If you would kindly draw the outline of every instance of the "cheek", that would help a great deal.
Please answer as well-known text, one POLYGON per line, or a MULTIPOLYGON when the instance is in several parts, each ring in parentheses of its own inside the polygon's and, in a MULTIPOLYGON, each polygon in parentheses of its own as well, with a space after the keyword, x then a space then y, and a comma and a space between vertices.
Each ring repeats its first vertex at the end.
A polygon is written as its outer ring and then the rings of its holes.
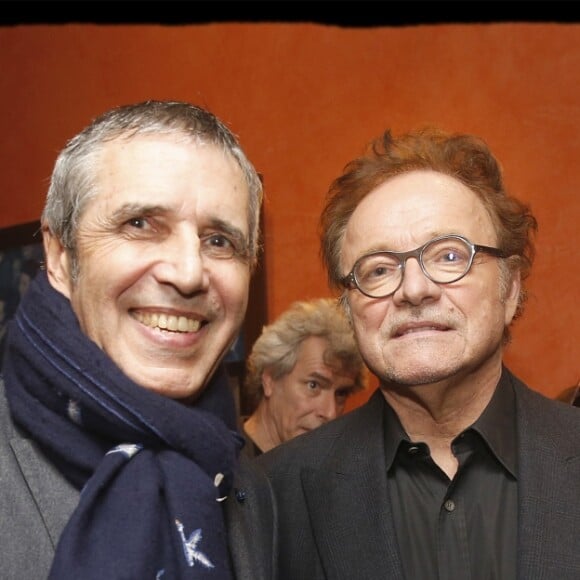
POLYGON ((279 385, 280 389, 278 393, 279 397, 279 402, 285 416, 293 420, 294 417, 304 415, 308 404, 307 398, 302 389, 303 387, 292 380, 286 380, 283 384, 279 385))
POLYGON ((238 320, 243 319, 245 315, 249 298, 249 290, 250 276, 248 270, 240 268, 234 271, 229 270, 218 274, 216 280, 223 303, 229 311, 232 316, 238 320))
POLYGON ((487 333, 482 330, 496 327, 503 332, 503 326, 505 311, 505 305, 502 299, 500 284, 496 281, 491 281, 486 283, 482 283, 475 288, 471 288, 469 292, 459 292, 454 296, 450 296, 453 308, 458 311, 468 328, 478 336, 483 336, 487 333))
POLYGON ((149 254, 135 244, 121 243, 117 240, 113 241, 106 239, 101 239, 92 241, 85 236, 78 245, 77 260, 79 281, 86 280, 92 284, 107 288, 111 287, 126 286, 139 279, 140 275, 147 270, 150 259, 149 254))
POLYGON ((141 290, 145 285, 144 273, 148 270, 143 260, 140 261, 134 257, 121 256, 117 254, 113 254, 105 260, 89 259, 79 259, 78 279, 75 284, 76 288, 86 296, 93 296, 94 300, 105 303, 111 300, 121 300, 127 292, 132 295, 136 292, 141 290))
POLYGON ((352 321, 355 332, 359 337, 364 337, 364 333, 375 331, 379 329, 383 323, 388 313, 388 305, 386 301, 373 301, 367 298, 361 296, 353 299, 350 304, 352 321))
POLYGON ((295 396, 293 400, 288 402, 286 406, 286 414, 292 422, 297 422, 301 419, 315 413, 315 405, 312 400, 308 400, 303 397, 295 396))
POLYGON ((76 245, 78 258, 80 263, 107 263, 112 260, 114 261, 125 260, 131 257, 134 259, 143 259, 144 253, 141 248, 137 248, 138 244, 131 243, 116 235, 106 234, 100 231, 92 224, 86 225, 78 232, 76 245))

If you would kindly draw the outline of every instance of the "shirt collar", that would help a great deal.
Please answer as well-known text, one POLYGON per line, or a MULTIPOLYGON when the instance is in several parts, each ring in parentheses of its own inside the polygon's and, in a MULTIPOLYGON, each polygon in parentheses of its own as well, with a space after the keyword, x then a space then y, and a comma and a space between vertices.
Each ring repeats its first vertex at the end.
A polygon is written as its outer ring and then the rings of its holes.
POLYGON ((397 454, 399 448, 402 442, 411 443, 401 424, 397 415, 383 396, 383 417, 385 448, 385 456, 387 471, 391 468, 397 454))
MULTIPOLYGON (((517 456, 516 413, 515 395, 505 369, 503 369, 500 380, 490 401, 480 416, 471 427, 465 430, 472 429, 478 433, 486 443, 490 451, 512 476, 517 477, 517 456)), ((383 415, 385 456, 387 471, 391 467, 402 442, 411 443, 400 422, 396 413, 383 397, 384 407, 383 415)))
POLYGON ((517 478, 517 443, 516 420, 516 409, 515 394, 507 373, 504 367, 499 382, 489 403, 481 415, 475 422, 472 427, 485 441, 490 450, 502 464, 513 476, 517 478))

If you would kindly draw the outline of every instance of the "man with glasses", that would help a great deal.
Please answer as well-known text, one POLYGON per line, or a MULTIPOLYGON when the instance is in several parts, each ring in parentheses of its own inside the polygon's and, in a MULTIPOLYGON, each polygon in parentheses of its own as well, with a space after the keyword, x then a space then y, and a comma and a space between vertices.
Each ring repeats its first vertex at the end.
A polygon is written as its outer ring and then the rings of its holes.
POLYGON ((363 358, 379 381, 379 387, 365 405, 314 431, 266 453, 256 460, 270 474, 279 506, 280 580, 309 579, 520 579, 554 578, 570 580, 580 579, 580 558, 576 550, 580 525, 580 416, 578 409, 547 398, 527 387, 503 365, 503 352, 510 339, 510 325, 521 314, 526 297, 525 284, 534 257, 533 237, 538 225, 528 206, 506 192, 499 164, 482 139, 428 128, 396 137, 387 130, 363 157, 353 160, 331 186, 321 220, 322 253, 332 287, 343 289, 342 302, 350 317, 363 358))

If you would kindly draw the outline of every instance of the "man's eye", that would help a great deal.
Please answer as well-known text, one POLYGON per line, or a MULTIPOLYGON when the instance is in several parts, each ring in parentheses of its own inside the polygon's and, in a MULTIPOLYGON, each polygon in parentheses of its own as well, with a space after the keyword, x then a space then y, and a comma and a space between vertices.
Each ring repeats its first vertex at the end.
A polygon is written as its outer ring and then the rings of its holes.
POLYGON ((463 264, 469 261, 469 255, 465 251, 454 249, 448 249, 440 254, 438 261, 443 264, 458 265, 463 264))
POLYGON ((214 246, 217 247, 225 247, 232 246, 231 242, 225 237, 221 235, 214 235, 209 238, 209 243, 214 246))
POLYGON ((390 272, 388 269, 383 266, 377 266, 370 272, 368 277, 376 277, 381 278, 387 276, 390 272))
POLYGON ((235 254, 237 249, 232 241, 222 234, 212 234, 204 239, 202 243, 205 252, 212 256, 217 257, 229 258, 235 254))
POLYGON ((139 217, 135 217, 137 218, 132 218, 126 222, 128 226, 129 225, 133 227, 138 229, 142 229, 146 227, 147 225, 147 221, 145 218, 139 217))
POLYGON ((307 381, 307 386, 309 390, 313 391, 318 389, 318 382, 313 380, 309 380, 311 381, 307 381))
POLYGON ((352 393, 352 389, 347 389, 343 390, 337 390, 335 393, 336 398, 340 401, 345 401, 352 393))
POLYGON ((443 261, 450 262, 455 262, 462 258, 454 251, 447 251, 443 256, 443 261))

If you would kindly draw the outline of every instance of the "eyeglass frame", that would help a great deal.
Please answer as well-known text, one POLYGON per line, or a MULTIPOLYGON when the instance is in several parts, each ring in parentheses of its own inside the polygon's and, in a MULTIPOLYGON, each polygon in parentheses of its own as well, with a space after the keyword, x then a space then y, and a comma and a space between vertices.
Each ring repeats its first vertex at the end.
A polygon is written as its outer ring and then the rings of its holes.
POLYGON ((350 272, 340 279, 340 283, 347 289, 356 289, 369 298, 378 299, 385 298, 394 294, 399 289, 403 282, 407 260, 412 257, 416 259, 424 275, 431 281, 437 284, 448 284, 456 282, 460 280, 468 274, 472 267, 475 255, 480 252, 499 258, 508 258, 505 252, 498 248, 473 243, 464 236, 457 234, 447 234, 441 236, 435 237, 413 250, 404 252, 381 250, 370 252, 359 257, 355 262, 350 272), (465 243, 471 250, 468 266, 463 274, 456 278, 446 282, 439 282, 433 279, 426 270, 423 263, 422 254, 426 247, 434 243, 446 239, 458 239, 465 243), (386 294, 378 296, 374 296, 366 292, 360 287, 355 274, 355 270, 360 261, 374 255, 385 254, 395 257, 399 261, 401 274, 399 282, 394 290, 386 294))

